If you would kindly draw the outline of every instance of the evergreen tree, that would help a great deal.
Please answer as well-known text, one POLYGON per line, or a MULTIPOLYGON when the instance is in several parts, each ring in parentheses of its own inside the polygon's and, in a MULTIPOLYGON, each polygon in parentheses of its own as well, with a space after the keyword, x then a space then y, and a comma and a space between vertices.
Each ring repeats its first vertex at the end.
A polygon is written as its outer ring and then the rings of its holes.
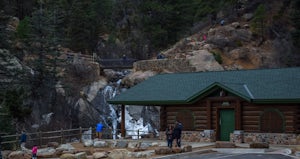
POLYGON ((260 4, 257 8, 254 14, 254 17, 251 23, 251 27, 252 31, 261 37, 261 42, 263 41, 264 37, 264 35, 265 23, 264 23, 266 16, 265 6, 262 4, 260 4))
POLYGON ((29 82, 30 87, 31 97, 35 99, 44 99, 44 100, 44 103, 48 103, 47 105, 53 106, 56 101, 56 94, 55 85, 59 79, 58 72, 58 66, 62 64, 62 62, 59 58, 60 54, 59 55, 58 47, 60 43, 60 39, 58 38, 58 34, 60 31, 59 25, 60 23, 59 12, 57 11, 57 7, 55 3, 50 3, 39 1, 39 9, 33 12, 32 16, 30 20, 30 33, 28 38, 26 41, 30 50, 30 55, 32 58, 27 63, 31 68, 33 70, 33 74, 30 76, 28 76, 27 82, 29 82), (48 101, 45 99, 49 99, 48 101))
POLYGON ((294 29, 292 33, 294 44, 294 46, 299 47, 300 45, 300 0, 293 0, 292 4, 293 8, 291 18, 293 23, 294 29))
POLYGON ((70 11, 70 22, 68 25, 67 31, 67 35, 69 39, 68 46, 74 50, 74 51, 78 51, 82 53, 88 52, 92 52, 97 42, 98 35, 97 28, 97 14, 93 7, 93 4, 91 0, 87 1, 78 0, 74 0, 72 4, 72 7, 70 11))

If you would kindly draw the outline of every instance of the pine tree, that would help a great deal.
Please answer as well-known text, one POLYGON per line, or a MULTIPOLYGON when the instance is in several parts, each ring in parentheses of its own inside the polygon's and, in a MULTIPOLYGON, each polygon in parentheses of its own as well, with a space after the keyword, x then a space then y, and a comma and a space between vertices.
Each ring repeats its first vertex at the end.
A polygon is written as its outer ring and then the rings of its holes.
POLYGON ((32 16, 30 20, 30 32, 28 40, 27 38, 28 49, 30 49, 30 55, 32 60, 27 63, 33 71, 33 75, 28 77, 27 82, 29 82, 31 94, 31 97, 37 99, 49 99, 49 101, 44 100, 45 103, 48 103, 48 105, 54 105, 56 100, 56 93, 55 86, 59 79, 58 73, 58 69, 62 62, 59 58, 60 54, 58 50, 58 47, 61 42, 57 35, 61 32, 59 25, 62 19, 59 16, 58 7, 56 3, 48 3, 40 1, 39 4, 39 9, 33 12, 32 16))
POLYGON ((300 0, 293 0, 292 4, 293 8, 291 18, 293 23, 294 29, 294 31, 292 33, 294 44, 294 46, 299 47, 300 45, 300 0))
POLYGON ((251 28, 253 32, 260 36, 261 40, 260 44, 262 41, 263 43, 264 37, 265 21, 266 15, 265 6, 262 4, 260 4, 257 8, 254 14, 254 17, 251 23, 251 28))

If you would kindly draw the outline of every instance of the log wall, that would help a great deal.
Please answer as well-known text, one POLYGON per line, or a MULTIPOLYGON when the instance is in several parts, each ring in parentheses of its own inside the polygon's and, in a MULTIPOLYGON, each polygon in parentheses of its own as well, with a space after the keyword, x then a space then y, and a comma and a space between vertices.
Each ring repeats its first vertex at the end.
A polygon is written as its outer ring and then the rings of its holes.
POLYGON ((207 98, 196 103, 191 105, 184 105, 166 106, 162 107, 161 116, 161 131, 165 130, 168 124, 174 124, 177 119, 184 120, 180 122, 182 122, 185 127, 184 127, 183 131, 193 131, 214 130, 218 133, 218 110, 225 108, 235 109, 235 120, 236 118, 235 127, 236 130, 244 130, 244 132, 257 133, 261 133, 260 126, 261 114, 268 109, 275 109, 279 111, 283 115, 284 119, 285 129, 285 133, 300 133, 300 104, 255 104, 244 101, 239 98, 235 97, 217 97, 219 98, 213 97, 215 98, 207 98), (231 104, 227 106, 222 106, 222 102, 226 101, 231 104), (179 113, 185 111, 184 116, 178 117, 179 113), (191 119, 189 115, 193 117, 191 119))

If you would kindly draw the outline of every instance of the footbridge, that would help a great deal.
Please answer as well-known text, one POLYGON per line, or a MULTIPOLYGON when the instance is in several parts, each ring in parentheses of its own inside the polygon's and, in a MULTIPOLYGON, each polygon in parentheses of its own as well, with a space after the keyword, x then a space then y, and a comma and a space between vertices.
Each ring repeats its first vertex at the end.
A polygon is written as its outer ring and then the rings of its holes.
POLYGON ((133 63, 137 61, 137 59, 131 58, 119 58, 115 59, 109 58, 104 59, 100 58, 94 54, 93 55, 89 55, 77 53, 73 53, 69 52, 67 53, 63 53, 61 57, 61 58, 66 60, 66 61, 71 63, 74 61, 94 62, 98 62, 99 63, 101 68, 104 69, 129 69, 133 68, 133 63))

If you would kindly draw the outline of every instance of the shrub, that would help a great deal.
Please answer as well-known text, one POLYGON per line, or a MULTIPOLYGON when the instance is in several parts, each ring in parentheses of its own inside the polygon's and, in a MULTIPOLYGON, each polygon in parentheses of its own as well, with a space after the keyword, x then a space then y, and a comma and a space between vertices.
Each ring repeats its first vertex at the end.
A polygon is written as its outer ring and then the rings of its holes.
POLYGON ((218 52, 211 52, 213 55, 216 61, 220 64, 222 64, 223 63, 221 54, 218 52))

